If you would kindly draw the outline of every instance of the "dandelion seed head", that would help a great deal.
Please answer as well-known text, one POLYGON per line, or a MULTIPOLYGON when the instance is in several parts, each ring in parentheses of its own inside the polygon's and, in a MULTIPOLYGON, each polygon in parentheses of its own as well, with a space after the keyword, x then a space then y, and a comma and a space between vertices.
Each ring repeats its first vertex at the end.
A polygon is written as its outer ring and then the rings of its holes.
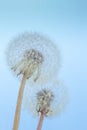
POLYGON ((23 102, 25 109, 30 113, 34 113, 32 114, 37 116, 41 113, 43 113, 46 115, 44 116, 51 117, 58 115, 63 112, 64 108, 65 109, 68 102, 68 95, 67 90, 63 83, 59 82, 53 82, 55 83, 50 82, 52 83, 47 83, 44 87, 44 85, 40 87, 37 87, 37 89, 34 88, 34 86, 30 88, 27 87, 24 94, 24 98, 23 102))
POLYGON ((45 110, 45 114, 47 114, 49 112, 49 108, 51 103, 52 102, 54 97, 53 93, 49 90, 45 89, 43 89, 43 90, 38 92, 37 95, 36 99, 37 97, 37 107, 36 108, 37 112, 39 112, 43 113, 45 110))
POLYGON ((16 75, 20 77, 25 73, 27 73, 27 79, 30 78, 31 78, 32 81, 36 81, 38 83, 46 82, 47 81, 56 75, 59 69, 60 65, 60 54, 58 49, 54 42, 49 39, 48 37, 38 33, 30 33, 26 32, 26 33, 21 34, 16 37, 12 40, 10 42, 7 51, 7 60, 8 64, 12 70, 16 75))

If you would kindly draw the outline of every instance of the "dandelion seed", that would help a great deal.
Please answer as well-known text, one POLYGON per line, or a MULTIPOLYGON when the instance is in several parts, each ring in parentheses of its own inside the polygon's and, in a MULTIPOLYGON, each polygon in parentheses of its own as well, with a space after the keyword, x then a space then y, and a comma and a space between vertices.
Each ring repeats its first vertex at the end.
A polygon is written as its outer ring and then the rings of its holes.
POLYGON ((41 130, 42 124, 44 117, 48 117, 60 114, 62 112, 66 105, 68 100, 67 101, 68 97, 67 99, 68 93, 67 95, 67 90, 63 84, 57 82, 52 83, 52 82, 45 85, 47 86, 43 86, 39 87, 36 91, 33 86, 29 91, 30 91, 29 95, 28 92, 27 88, 25 94, 24 99, 25 97, 24 101, 25 105, 24 103, 26 109, 27 109, 28 112, 33 112, 34 115, 40 116, 39 124, 38 125, 37 130, 41 130))
POLYGON ((18 96, 17 105, 15 114, 13 130, 18 130, 19 122, 20 118, 20 114, 22 101, 25 84, 27 79, 32 80, 36 83, 43 83, 47 81, 53 77, 54 77, 58 70, 60 65, 60 61, 59 52, 57 48, 51 40, 50 40, 46 37, 37 33, 24 33, 13 39, 10 44, 7 51, 7 60, 10 67, 13 72, 18 76, 22 78, 22 80, 18 96))

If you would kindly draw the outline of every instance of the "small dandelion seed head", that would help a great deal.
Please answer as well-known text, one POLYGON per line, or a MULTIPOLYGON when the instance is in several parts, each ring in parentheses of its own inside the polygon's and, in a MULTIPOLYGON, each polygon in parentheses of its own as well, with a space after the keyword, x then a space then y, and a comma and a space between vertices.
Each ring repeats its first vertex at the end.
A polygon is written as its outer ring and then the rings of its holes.
POLYGON ((30 88, 26 87, 26 90, 25 90, 23 103, 25 107, 25 108, 30 114, 32 111, 33 115, 38 115, 40 115, 38 114, 43 113, 46 115, 44 116, 50 117, 58 115, 65 109, 68 102, 68 95, 67 90, 63 83, 59 82, 50 82, 52 83, 48 83, 44 86, 43 84, 41 87, 37 87, 36 85, 30 88))
POLYGON ((43 113, 45 110, 45 113, 43 114, 47 114, 49 112, 49 108, 51 103, 52 102, 54 97, 53 93, 49 90, 45 89, 42 90, 38 92, 36 97, 37 99, 37 106, 36 111, 39 112, 43 113))

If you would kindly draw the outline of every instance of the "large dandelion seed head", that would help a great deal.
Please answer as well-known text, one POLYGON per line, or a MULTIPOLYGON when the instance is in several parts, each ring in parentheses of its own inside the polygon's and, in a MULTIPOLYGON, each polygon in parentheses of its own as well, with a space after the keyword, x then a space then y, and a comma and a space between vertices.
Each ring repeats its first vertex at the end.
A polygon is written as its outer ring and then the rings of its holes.
POLYGON ((27 73, 27 79, 30 78, 34 80, 35 81, 39 82, 46 81, 50 78, 54 77, 55 74, 57 74, 57 72, 59 69, 60 63, 60 59, 59 50, 58 50, 56 45, 48 38, 47 37, 37 33, 30 33, 26 32, 14 38, 9 44, 9 46, 7 50, 7 60, 10 67, 15 74, 21 77, 23 74, 27 73))
POLYGON ((24 94, 24 98, 23 100, 25 109, 30 113, 34 113, 32 114, 38 116, 39 114, 44 113, 46 117, 47 116, 48 117, 55 116, 61 113, 65 108, 67 104, 68 100, 68 95, 66 87, 62 84, 64 83, 57 82, 51 83, 53 82, 49 83, 47 83, 44 87, 44 85, 40 87, 37 87, 37 89, 33 88, 36 86, 34 86, 30 88, 27 87, 24 94))

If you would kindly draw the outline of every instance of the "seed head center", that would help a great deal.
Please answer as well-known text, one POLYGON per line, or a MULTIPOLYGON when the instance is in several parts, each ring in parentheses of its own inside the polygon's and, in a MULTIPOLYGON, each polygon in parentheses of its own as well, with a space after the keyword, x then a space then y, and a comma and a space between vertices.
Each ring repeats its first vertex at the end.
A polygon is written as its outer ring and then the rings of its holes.
POLYGON ((49 90, 44 89, 44 90, 41 91, 37 93, 37 109, 38 107, 37 112, 39 112, 46 114, 49 112, 51 104, 54 98, 54 97, 53 93, 49 90), (45 112, 46 113, 44 113, 44 112, 45 112))
POLYGON ((24 57, 28 59, 29 61, 31 59, 38 64, 41 64, 42 63, 44 59, 42 54, 38 51, 34 49, 32 49, 30 50, 25 52, 24 57))

